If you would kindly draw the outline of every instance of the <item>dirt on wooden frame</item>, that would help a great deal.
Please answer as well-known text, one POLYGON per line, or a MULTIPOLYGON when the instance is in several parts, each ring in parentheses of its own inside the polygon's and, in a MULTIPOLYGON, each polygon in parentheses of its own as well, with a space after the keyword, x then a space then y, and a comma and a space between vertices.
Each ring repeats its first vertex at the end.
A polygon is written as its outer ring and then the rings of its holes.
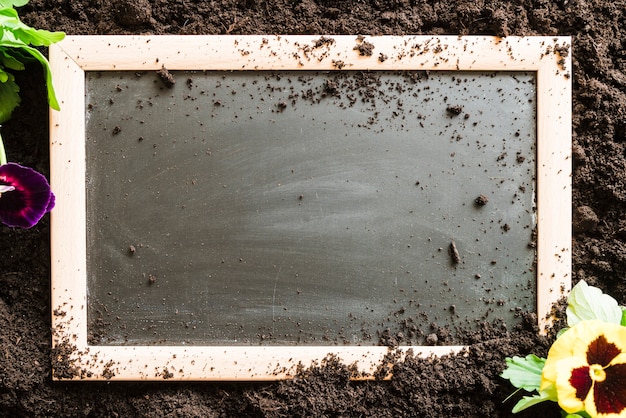
MULTIPOLYGON (((34 27, 74 34, 395 34, 572 35, 573 64, 573 282, 583 279, 615 297, 621 305, 626 303, 626 71, 625 1, 543 0, 492 1, 376 0, 226 0, 204 1, 172 0, 85 0, 67 1, 35 0, 18 10, 24 22, 34 27)), ((520 313, 518 326, 509 329, 497 321, 482 324, 479 330, 463 337, 472 347, 464 355, 427 359, 410 357, 394 365, 392 381, 350 382, 350 368, 331 358, 290 381, 263 383, 58 383, 51 380, 50 281, 49 227, 47 217, 30 231, 0 227, 0 417, 289 417, 364 417, 508 417, 516 399, 504 401, 514 388, 499 376, 507 356, 529 354, 546 355, 551 339, 537 336, 534 316, 520 313)), ((2 131, 9 159, 48 174, 48 116, 42 72, 36 65, 18 74, 22 103, 2 131)), ((554 404, 545 404, 515 416, 561 416, 554 404)), ((445 345, 445 329, 438 340, 445 345)))

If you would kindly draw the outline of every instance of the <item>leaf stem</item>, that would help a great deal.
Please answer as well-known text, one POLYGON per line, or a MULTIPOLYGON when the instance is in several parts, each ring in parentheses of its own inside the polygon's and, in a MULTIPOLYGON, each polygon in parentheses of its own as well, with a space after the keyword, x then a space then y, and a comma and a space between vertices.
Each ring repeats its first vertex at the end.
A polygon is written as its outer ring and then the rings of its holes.
POLYGON ((6 154, 1 134, 0 135, 0 165, 4 165, 8 163, 7 159, 6 154))

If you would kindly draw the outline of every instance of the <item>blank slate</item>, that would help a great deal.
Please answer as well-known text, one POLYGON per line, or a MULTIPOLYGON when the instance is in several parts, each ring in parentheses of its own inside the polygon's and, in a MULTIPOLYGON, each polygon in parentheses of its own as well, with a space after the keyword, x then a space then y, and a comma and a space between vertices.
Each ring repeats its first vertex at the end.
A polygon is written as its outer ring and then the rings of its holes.
POLYGON ((173 380, 268 380, 286 378, 332 354, 355 366, 354 379, 379 377, 389 350, 439 355, 463 349, 458 331, 470 331, 497 319, 514 326, 519 311, 536 311, 541 329, 549 323, 551 307, 570 287, 571 209, 571 95, 569 38, 292 36, 71 36, 49 50, 61 112, 51 112, 51 180, 58 202, 52 217, 52 256, 54 379, 173 380))

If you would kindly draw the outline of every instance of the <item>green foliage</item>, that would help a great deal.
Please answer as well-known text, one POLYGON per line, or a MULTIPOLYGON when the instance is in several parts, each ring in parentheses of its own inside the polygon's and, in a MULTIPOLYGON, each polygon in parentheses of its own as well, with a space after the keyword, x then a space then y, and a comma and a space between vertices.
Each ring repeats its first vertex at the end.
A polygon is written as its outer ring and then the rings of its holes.
POLYGON ((536 404, 546 401, 556 401, 556 394, 549 390, 540 391, 541 378, 546 359, 538 357, 533 354, 529 354, 524 358, 516 356, 506 359, 507 368, 501 373, 501 377, 509 380, 513 386, 528 392, 538 392, 530 396, 525 396, 516 403, 511 412, 516 413, 536 404))
POLYGON ((580 281, 572 290, 568 299, 568 306, 566 310, 568 326, 571 327, 584 320, 601 320, 606 322, 620 324, 623 316, 622 310, 615 299, 608 295, 603 293, 600 289, 589 285, 584 281, 580 281))
POLYGON ((564 411, 563 410, 561 414, 563 418, 592 418, 586 412, 582 411, 577 413, 569 414, 568 414, 564 411))
POLYGON ((25 5, 29 0, 0 0, 0 124, 11 118, 12 111, 20 104, 19 88, 11 71, 19 71, 24 69, 26 63, 37 61, 43 66, 46 82, 49 106, 59 111, 59 105, 53 87, 50 66, 45 56, 35 47, 42 46, 47 46, 60 41, 66 36, 63 32, 52 32, 32 28, 21 22, 17 12, 14 8, 25 5))
POLYGON ((525 409, 545 401, 555 401, 555 397, 547 392, 542 392, 535 394, 531 396, 525 396, 513 407, 512 412, 517 413, 525 409))
POLYGON ((533 354, 529 354, 524 358, 516 356, 506 359, 507 368, 501 373, 501 377, 508 379, 512 385, 518 388, 523 389, 529 392, 538 391, 540 386, 542 371, 546 360, 533 354))

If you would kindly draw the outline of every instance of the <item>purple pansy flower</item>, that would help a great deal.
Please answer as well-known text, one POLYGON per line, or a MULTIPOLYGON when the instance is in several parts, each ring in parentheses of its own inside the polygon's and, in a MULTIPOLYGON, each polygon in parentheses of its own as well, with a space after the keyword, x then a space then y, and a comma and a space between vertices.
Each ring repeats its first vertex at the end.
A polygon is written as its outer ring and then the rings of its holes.
POLYGON ((31 228, 48 212, 54 207, 55 197, 51 190, 48 182, 44 176, 33 169, 13 163, 0 165, 0 221, 11 227, 31 228))

